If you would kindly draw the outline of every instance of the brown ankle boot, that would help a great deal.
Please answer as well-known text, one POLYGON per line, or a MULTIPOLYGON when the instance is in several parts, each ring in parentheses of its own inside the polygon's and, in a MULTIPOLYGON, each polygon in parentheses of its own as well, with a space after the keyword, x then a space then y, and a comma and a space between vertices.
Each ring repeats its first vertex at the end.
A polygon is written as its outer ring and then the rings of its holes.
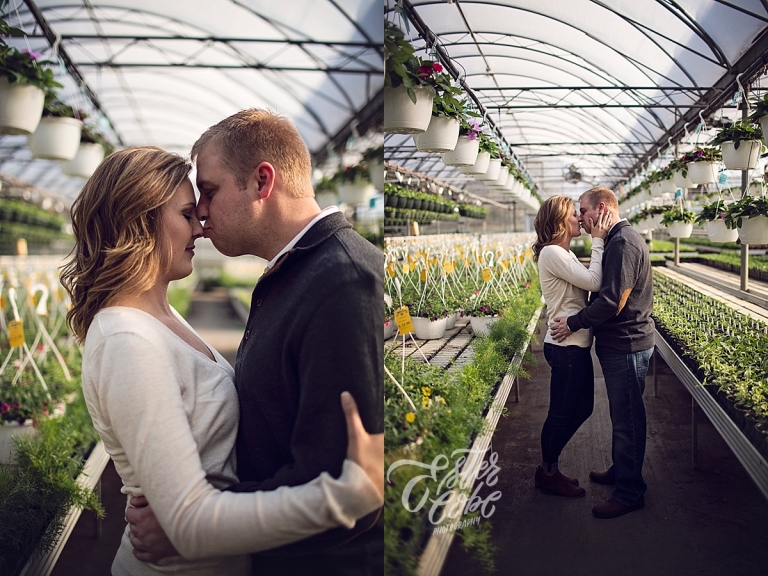
POLYGON ((542 474, 540 486, 542 493, 567 497, 581 497, 585 495, 585 491, 582 487, 575 486, 569 482, 560 472, 556 472, 552 475, 542 474))
MULTIPOLYGON (((536 488, 541 488, 541 479, 544 473, 543 469, 541 465, 539 465, 536 470, 534 479, 536 488)), ((571 484, 575 486, 579 486, 579 479, 573 478, 563 475, 564 478, 571 484)))

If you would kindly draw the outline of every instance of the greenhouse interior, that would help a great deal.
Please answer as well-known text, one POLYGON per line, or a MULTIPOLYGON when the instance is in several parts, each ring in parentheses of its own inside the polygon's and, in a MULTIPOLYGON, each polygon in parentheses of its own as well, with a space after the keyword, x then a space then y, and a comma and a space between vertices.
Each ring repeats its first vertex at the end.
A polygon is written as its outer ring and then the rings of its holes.
POLYGON ((294 0, 282 3, 253 0, 2 0, 0 9, 0 576, 165 574, 608 575, 755 575, 768 564, 768 366, 763 355, 768 329, 768 0, 294 0), (351 391, 360 413, 356 424, 349 404, 337 397, 351 391))

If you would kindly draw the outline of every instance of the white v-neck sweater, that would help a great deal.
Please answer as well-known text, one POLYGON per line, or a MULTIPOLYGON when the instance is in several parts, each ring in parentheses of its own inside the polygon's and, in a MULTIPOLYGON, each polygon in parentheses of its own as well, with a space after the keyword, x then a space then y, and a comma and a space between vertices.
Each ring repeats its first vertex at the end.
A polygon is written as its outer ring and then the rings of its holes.
POLYGON ((574 345, 587 348, 592 346, 592 329, 580 330, 571 334, 562 342, 557 342, 552 338, 551 331, 554 318, 570 316, 577 313, 587 305, 588 292, 599 291, 602 279, 602 258, 605 242, 599 238, 593 238, 590 265, 587 269, 579 261, 573 252, 556 245, 544 246, 539 255, 538 266, 540 283, 543 297, 547 306, 548 328, 544 342, 562 346, 574 345))
POLYGON ((89 328, 83 352, 83 391, 93 422, 123 481, 123 494, 146 496, 158 520, 181 556, 150 564, 135 560, 126 530, 112 568, 112 576, 172 574, 199 575, 250 575, 248 552, 254 552, 291 543, 339 525, 354 527, 355 520, 383 505, 374 485, 356 464, 345 460, 342 476, 337 481, 326 473, 308 484, 267 492, 245 493, 220 492, 221 488, 236 482, 234 448, 240 412, 230 364, 209 345, 216 361, 199 352, 153 316, 132 307, 110 307, 98 312, 89 328))

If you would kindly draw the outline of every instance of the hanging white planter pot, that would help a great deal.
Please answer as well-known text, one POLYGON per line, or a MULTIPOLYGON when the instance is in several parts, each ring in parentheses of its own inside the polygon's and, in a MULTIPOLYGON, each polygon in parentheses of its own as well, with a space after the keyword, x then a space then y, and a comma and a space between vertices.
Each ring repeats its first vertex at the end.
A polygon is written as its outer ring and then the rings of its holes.
POLYGON ((384 185, 385 174, 385 170, 384 165, 382 161, 374 161, 369 163, 369 174, 371 181, 377 191, 383 191, 384 185))
POLYGON ((749 184, 747 191, 747 194, 754 197, 762 197, 763 193, 764 186, 762 182, 758 181, 754 181, 749 184))
POLYGON ((521 181, 515 178, 512 186, 510 190, 510 194, 514 197, 518 198, 521 197, 526 189, 521 181))
POLYGON ((505 187, 506 183, 510 176, 508 171, 503 165, 499 172, 497 179, 486 183, 487 186, 497 189, 502 189, 505 187))
POLYGON ((449 330, 454 329, 459 316, 459 312, 457 311, 447 317, 446 322, 446 330, 449 330))
POLYGON ((389 133, 404 134, 418 134, 427 130, 432 116, 432 104, 434 93, 432 89, 427 87, 417 87, 413 88, 417 100, 415 105, 411 100, 405 87, 401 86, 396 88, 384 87, 384 131, 389 133))
POLYGON ((660 182, 662 193, 669 193, 674 194, 678 187, 675 183, 674 178, 669 178, 671 179, 664 180, 660 182))
POLYGON ((468 174, 472 175, 477 174, 484 174, 487 170, 491 159, 490 154, 491 153, 480 151, 475 162, 472 166, 465 166, 459 167, 459 171, 464 174, 468 174))
POLYGON ((651 197, 661 197, 663 193, 662 186, 660 182, 654 182, 650 184, 650 191, 651 197))
POLYGON ((721 146, 725 168, 731 170, 750 170, 755 168, 762 147, 762 143, 757 140, 751 141, 741 141, 737 150, 733 141, 726 141, 721 146))
POLYGON ((442 318, 434 321, 429 318, 412 317, 415 337, 424 340, 429 340, 442 338, 444 336, 446 329, 446 318, 442 318))
POLYGON ((662 227, 661 222, 663 218, 663 214, 659 214, 651 216, 647 219, 647 227, 651 229, 658 229, 662 227))
POLYGON ((449 152, 455 149, 458 140, 460 125, 458 119, 445 116, 436 116, 432 115, 427 131, 413 136, 414 143, 419 151, 426 152, 449 152))
POLYGON ((84 178, 89 178, 100 164, 104 157, 104 148, 99 144, 81 142, 73 159, 62 163, 62 170, 66 175, 84 178))
POLYGON ((709 240, 713 242, 723 243, 726 242, 734 242, 739 238, 738 229, 734 229, 732 230, 727 228, 724 220, 720 219, 704 223, 707 232, 709 240))
POLYGON ((760 244, 768 244, 768 217, 758 215, 758 216, 742 219, 742 227, 737 229, 739 238, 743 244, 755 245, 760 244))
POLYGON ((28 144, 33 156, 38 159, 57 160, 67 161, 73 159, 79 147, 82 128, 82 121, 73 118, 59 117, 44 117, 33 134, 28 137, 28 144))
POLYGON ((493 181, 497 179, 501 170, 501 159, 497 158, 492 158, 489 163, 488 168, 485 173, 476 175, 474 177, 476 180, 485 182, 486 181, 493 181))
POLYGON ((40 89, 29 84, 9 83, 7 77, 0 75, 0 134, 21 135, 29 135, 35 131, 41 119, 44 106, 44 92, 40 89))
POLYGON ((683 176, 681 171, 679 170, 674 172, 674 182, 676 187, 683 189, 693 188, 695 186, 690 178, 690 174, 683 176))
POLYGON ((768 146, 768 115, 767 115, 760 118, 759 120, 762 130, 763 138, 763 142, 768 146))
POLYGON ((338 183, 338 194, 341 201, 351 205, 357 205, 362 204, 370 200, 375 194, 375 189, 372 183, 362 180, 357 180, 353 182, 338 183))
POLYGON ((670 237, 675 238, 687 238, 691 236, 693 229, 693 224, 691 223, 675 222, 668 225, 667 226, 668 233, 670 237))
POLYGON ((444 164, 448 166, 472 166, 477 159, 479 151, 479 139, 470 140, 465 136, 459 136, 455 147, 452 151, 443 153, 442 158, 444 164))
POLYGON ((692 162, 688 164, 688 174, 691 181, 694 185, 714 183, 718 177, 719 162, 692 162))
POLYGON ((508 171, 508 176, 502 190, 506 192, 511 192, 515 186, 516 180, 512 173, 508 171))
POLYGON ((321 209, 331 206, 336 205, 337 201, 337 197, 336 193, 332 192, 321 192, 316 194, 315 199, 321 209))

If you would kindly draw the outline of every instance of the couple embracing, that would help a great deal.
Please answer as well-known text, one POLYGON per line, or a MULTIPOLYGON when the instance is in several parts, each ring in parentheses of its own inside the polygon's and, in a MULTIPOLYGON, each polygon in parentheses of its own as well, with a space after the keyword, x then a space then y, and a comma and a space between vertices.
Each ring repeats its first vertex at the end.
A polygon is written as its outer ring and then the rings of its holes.
POLYGON ((594 506, 593 515, 598 518, 615 518, 644 507, 645 485, 642 474, 646 440, 646 415, 642 396, 649 362, 654 346, 654 324, 651 317, 653 294, 649 254, 644 241, 625 219, 620 219, 617 199, 612 191, 603 187, 594 187, 579 197, 579 212, 569 197, 553 196, 543 203, 533 223, 538 237, 533 247, 534 257, 538 264, 542 293, 547 306, 548 330, 544 342, 544 355, 551 368, 550 407, 541 434, 542 462, 535 472, 535 484, 543 493, 568 497, 580 497, 586 494, 577 479, 562 474, 557 465, 562 449, 592 413, 594 402, 594 376, 591 352, 593 336, 606 387, 612 425, 612 464, 607 470, 589 472, 591 482, 615 486, 609 499, 594 506), (571 240, 581 235, 581 228, 593 237, 590 266, 586 269, 569 249, 571 240), (588 292, 593 295, 587 306, 588 292))
POLYGON ((223 575, 323 573, 364 575, 383 572, 383 374, 381 318, 383 255, 354 232, 336 207, 321 211, 313 197, 310 154, 293 123, 269 110, 247 109, 208 129, 192 147, 200 199, 196 202, 187 159, 152 146, 122 150, 107 158, 91 177, 71 209, 76 245, 61 277, 73 304, 66 320, 83 347, 83 390, 93 422, 121 477, 128 501, 125 532, 111 570, 114 576, 170 574, 223 575), (168 283, 191 274, 195 240, 205 235, 224 256, 257 255, 269 263, 254 290, 250 313, 234 369, 184 321, 167 302, 168 283))

